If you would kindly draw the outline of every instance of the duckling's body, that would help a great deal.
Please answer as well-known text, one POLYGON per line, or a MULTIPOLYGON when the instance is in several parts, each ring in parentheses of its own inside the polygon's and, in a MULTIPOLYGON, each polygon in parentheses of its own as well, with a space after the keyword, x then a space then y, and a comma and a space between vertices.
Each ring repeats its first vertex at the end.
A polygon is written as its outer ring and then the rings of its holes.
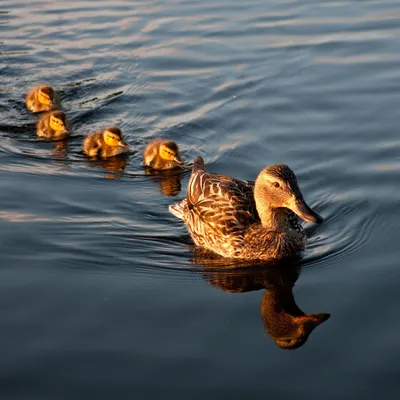
POLYGON ((42 137, 48 139, 56 140, 60 140, 64 139, 69 135, 71 127, 69 122, 64 112, 60 110, 56 110, 54 111, 50 111, 42 115, 39 120, 37 124, 37 136, 42 137))
POLYGON ((174 142, 162 139, 156 139, 148 144, 144 152, 144 164, 149 167, 156 170, 164 170, 176 168, 181 166, 182 162, 180 156, 179 149, 176 143, 174 142))
POLYGON ((58 94, 52 87, 44 85, 40 85, 29 92, 26 97, 26 105, 28 109, 35 113, 37 112, 48 111, 60 108, 61 106, 60 99, 58 94))
POLYGON ((122 133, 120 129, 116 127, 112 127, 106 129, 103 131, 93 133, 86 137, 83 143, 83 149, 84 153, 91 157, 95 157, 106 158, 122 154, 128 152, 129 148, 127 144, 123 141, 122 137, 122 133))
POLYGON ((196 245, 212 251, 225 257, 232 258, 270 260, 293 256, 304 249, 306 238, 305 231, 299 223, 296 214, 302 218, 311 222, 321 222, 322 218, 312 210, 308 206, 304 201, 294 173, 287 165, 277 164, 264 168, 260 173, 255 182, 245 181, 218 174, 211 174, 206 171, 203 159, 199 157, 195 160, 187 192, 186 199, 169 207, 170 212, 184 221, 196 245))

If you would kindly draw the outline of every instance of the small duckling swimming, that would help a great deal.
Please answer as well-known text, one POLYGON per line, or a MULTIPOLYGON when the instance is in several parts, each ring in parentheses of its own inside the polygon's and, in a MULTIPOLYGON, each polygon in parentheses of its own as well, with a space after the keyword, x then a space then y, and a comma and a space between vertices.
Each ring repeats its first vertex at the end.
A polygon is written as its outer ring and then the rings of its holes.
POLYGON ((105 158, 114 156, 119 155, 125 153, 129 151, 129 147, 123 139, 121 130, 116 127, 111 127, 102 131, 91 134, 84 139, 83 145, 83 149, 84 153, 91 157, 98 157, 105 158))
POLYGON ((55 110, 46 113, 42 115, 37 124, 37 136, 42 137, 47 139, 60 140, 65 139, 69 135, 71 127, 66 115, 63 111, 59 110, 55 110))
POLYGON ((28 109, 35 113, 38 112, 53 110, 61 107, 59 96, 55 90, 49 86, 44 85, 40 85, 29 92, 26 97, 26 105, 28 109))
POLYGON ((181 166, 182 162, 177 144, 175 142, 162 139, 156 139, 148 144, 144 152, 144 164, 147 166, 157 170, 163 170, 176 168, 181 166))

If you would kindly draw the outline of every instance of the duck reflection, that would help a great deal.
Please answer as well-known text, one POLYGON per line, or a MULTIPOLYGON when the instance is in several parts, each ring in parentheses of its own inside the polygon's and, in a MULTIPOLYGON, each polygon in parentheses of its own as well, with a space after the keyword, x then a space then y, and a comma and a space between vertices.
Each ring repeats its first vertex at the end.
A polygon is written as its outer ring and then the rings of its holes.
POLYGON ((109 172, 106 176, 107 179, 115 179, 120 178, 123 176, 125 169, 128 164, 128 158, 126 154, 122 154, 104 159, 91 158, 87 157, 88 165, 94 168, 100 168, 104 169, 109 172))
POLYGON ((51 144, 53 148, 51 151, 53 155, 54 155, 56 160, 62 160, 62 161, 67 159, 67 155, 68 139, 64 139, 64 140, 55 141, 51 141, 51 144))
POLYGON ((305 314, 296 303, 293 293, 293 287, 300 274, 300 267, 295 265, 287 265, 277 264, 260 267, 248 267, 232 271, 217 271, 209 270, 201 272, 205 279, 213 286, 231 293, 240 293, 262 289, 266 289, 262 298, 260 311, 265 330, 272 340, 282 349, 295 349, 301 347, 308 339, 314 329, 330 317, 329 313, 305 314))
POLYGON ((149 167, 145 167, 145 172, 150 178, 154 182, 158 185, 160 185, 160 189, 162 193, 166 195, 171 197, 175 196, 180 192, 181 188, 181 182, 182 176, 184 171, 180 168, 178 168, 167 170, 162 170, 158 171, 153 169, 149 167))

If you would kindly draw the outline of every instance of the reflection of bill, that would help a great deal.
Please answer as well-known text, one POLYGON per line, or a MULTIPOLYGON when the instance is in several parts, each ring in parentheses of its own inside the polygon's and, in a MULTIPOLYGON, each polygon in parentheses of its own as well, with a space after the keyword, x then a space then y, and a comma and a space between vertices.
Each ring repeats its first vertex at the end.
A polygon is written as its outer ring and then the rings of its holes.
POLYGON ((152 181, 160 185, 160 189, 162 193, 168 196, 176 196, 180 192, 181 188, 181 180, 183 172, 181 168, 177 168, 172 170, 157 171, 151 168, 145 167, 145 173, 150 177, 152 181))
MULTIPOLYGON (((194 262, 206 268, 201 273, 206 280, 213 286, 225 291, 233 293, 239 293, 257 290, 266 289, 261 302, 261 314, 264 324, 264 329, 271 338, 281 349, 294 349, 302 346, 307 340, 313 330, 331 316, 327 313, 306 314, 296 304, 293 293, 293 287, 300 274, 300 267, 295 265, 272 264, 272 265, 257 266, 241 263, 235 267, 244 267, 239 270, 230 269, 225 271, 220 271, 224 266, 221 260, 212 260, 201 257, 198 254, 194 262)), ((231 269, 235 265, 229 264, 231 269)))

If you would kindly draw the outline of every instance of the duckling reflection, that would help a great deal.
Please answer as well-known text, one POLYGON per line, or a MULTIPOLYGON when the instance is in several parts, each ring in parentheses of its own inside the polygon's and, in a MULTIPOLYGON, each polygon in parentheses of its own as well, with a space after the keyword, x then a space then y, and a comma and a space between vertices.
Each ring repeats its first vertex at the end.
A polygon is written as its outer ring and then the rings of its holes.
POLYGON ((181 181, 183 173, 183 169, 176 169, 157 171, 149 167, 145 167, 145 172, 150 178, 155 183, 160 185, 160 189, 162 193, 166 195, 171 197, 175 196, 180 193, 181 187, 181 181))
POLYGON ((68 137, 67 140, 50 142, 53 148, 51 152, 55 157, 56 160, 58 160, 62 161, 67 159, 67 155, 68 137))
POLYGON ((260 309, 265 331, 278 346, 283 349, 295 349, 301 347, 308 339, 312 331, 319 325, 325 321, 331 316, 327 313, 309 314, 304 313, 298 306, 295 301, 293 293, 293 287, 300 273, 300 267, 293 265, 272 265, 260 269, 248 268, 235 271, 212 271, 202 272, 203 275, 211 285, 225 291, 233 293, 241 293, 255 290, 266 289, 263 296, 260 309))
POLYGON ((123 176, 125 169, 128 164, 128 154, 122 154, 104 159, 97 159, 93 160, 92 158, 86 157, 88 161, 88 165, 91 167, 104 169, 109 172, 106 176, 107 179, 115 179, 120 178, 123 176))

